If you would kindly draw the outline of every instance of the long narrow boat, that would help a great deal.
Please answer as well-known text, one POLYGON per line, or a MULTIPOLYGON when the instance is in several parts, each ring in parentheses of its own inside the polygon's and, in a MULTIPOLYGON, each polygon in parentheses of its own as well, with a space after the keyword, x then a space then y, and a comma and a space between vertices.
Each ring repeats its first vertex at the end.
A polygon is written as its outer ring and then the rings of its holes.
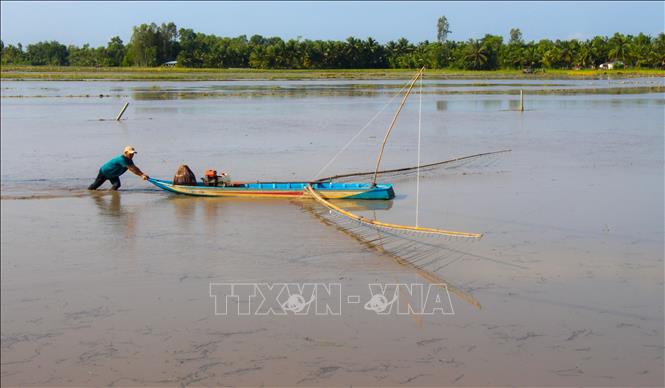
MULTIPOLYGON (((235 183, 225 186, 207 186, 197 181, 197 186, 174 185, 172 181, 149 178, 149 182, 164 190, 180 194, 199 196, 226 197, 288 198, 303 196, 310 182, 267 182, 245 183, 235 183)), ((326 199, 353 199, 376 200, 391 200, 395 195, 392 184, 348 183, 326 182, 310 183, 320 196, 326 199)))

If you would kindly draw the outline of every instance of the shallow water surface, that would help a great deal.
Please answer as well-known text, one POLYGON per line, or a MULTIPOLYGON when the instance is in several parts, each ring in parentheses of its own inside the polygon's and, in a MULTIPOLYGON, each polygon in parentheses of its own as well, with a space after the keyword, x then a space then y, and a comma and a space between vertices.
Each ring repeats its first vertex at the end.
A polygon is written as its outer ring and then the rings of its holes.
MULTIPOLYGON (((363 309, 371 283, 429 284, 423 274, 362 243, 316 216, 309 201, 194 198, 170 195, 127 173, 120 192, 86 192, 100 165, 130 143, 139 150, 135 163, 150 176, 168 178, 185 162, 199 175, 208 167, 227 172, 236 180, 309 180, 321 176, 372 169, 383 133, 399 100, 395 99, 324 172, 319 170, 388 103, 403 84, 397 81, 187 82, 2 82, 1 119, 2 385, 460 385, 663 386, 664 100, 663 93, 567 92, 573 90, 662 86, 662 79, 577 81, 430 81, 422 98, 422 162, 427 163, 493 150, 513 149, 493 163, 430 171, 420 178, 419 223, 424 226, 485 233, 481 241, 435 240, 447 254, 427 268, 460 293, 450 292, 454 315, 381 314, 363 309), (217 316, 209 284, 224 283, 340 283, 343 299, 341 315, 217 316), (549 91, 526 93, 525 112, 518 112, 517 89, 549 91), (126 100, 131 104, 120 123, 112 120, 126 100), (363 303, 347 303, 348 296, 359 295, 363 303)), ((388 144, 383 164, 387 168, 416 165, 419 94, 412 95, 388 144)), ((388 222, 415 223, 416 179, 393 177, 397 198, 369 207, 361 202, 343 204, 354 212, 388 222)))

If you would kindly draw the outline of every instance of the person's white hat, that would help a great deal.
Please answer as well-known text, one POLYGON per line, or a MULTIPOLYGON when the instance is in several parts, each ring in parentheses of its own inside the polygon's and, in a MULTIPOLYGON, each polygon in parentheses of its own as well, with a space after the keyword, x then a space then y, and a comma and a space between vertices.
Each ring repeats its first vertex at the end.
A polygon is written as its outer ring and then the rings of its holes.
POLYGON ((128 145, 124 148, 123 153, 130 154, 136 154, 137 152, 134 148, 134 147, 128 145))

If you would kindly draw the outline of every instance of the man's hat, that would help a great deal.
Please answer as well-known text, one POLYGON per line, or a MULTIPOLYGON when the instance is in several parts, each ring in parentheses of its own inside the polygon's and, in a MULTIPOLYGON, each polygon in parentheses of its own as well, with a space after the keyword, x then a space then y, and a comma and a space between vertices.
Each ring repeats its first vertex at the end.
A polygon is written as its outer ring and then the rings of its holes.
POLYGON ((130 154, 135 154, 138 152, 133 148, 135 147, 130 146, 126 146, 123 151, 123 153, 130 154))

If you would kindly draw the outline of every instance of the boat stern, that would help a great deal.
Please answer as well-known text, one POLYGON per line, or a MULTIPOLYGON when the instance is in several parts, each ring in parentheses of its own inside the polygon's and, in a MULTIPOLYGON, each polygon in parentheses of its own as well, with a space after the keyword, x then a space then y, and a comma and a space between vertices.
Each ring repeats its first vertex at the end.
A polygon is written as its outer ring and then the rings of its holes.
POLYGON ((392 184, 377 184, 377 185, 367 190, 357 194, 348 197, 348 199, 356 199, 379 200, 390 200, 395 197, 395 193, 392 184))

